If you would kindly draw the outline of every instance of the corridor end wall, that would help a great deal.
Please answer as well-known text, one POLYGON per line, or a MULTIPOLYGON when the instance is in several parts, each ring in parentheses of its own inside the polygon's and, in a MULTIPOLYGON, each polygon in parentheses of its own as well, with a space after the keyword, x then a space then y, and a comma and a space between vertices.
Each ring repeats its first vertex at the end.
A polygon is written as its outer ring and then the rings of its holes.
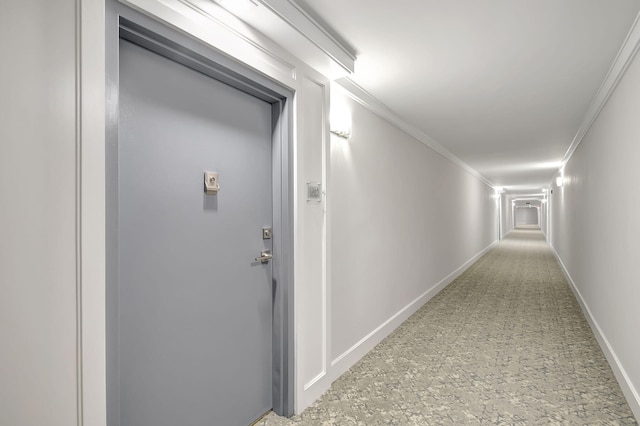
POLYGON ((523 207, 519 206, 515 208, 515 223, 516 227, 520 225, 540 225, 539 220, 539 212, 538 208, 534 207, 523 207))

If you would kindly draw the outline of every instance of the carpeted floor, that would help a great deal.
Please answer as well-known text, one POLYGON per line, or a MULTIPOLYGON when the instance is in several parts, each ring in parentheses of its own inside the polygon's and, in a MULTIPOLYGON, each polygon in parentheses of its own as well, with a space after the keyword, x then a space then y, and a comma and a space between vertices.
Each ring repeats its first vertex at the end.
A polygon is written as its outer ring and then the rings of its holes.
POLYGON ((300 415, 288 420, 271 414, 257 424, 266 426, 305 425, 409 425, 511 424, 534 425, 550 424, 583 425, 633 425, 637 424, 613 375, 552 253, 538 230, 517 229, 435 297, 332 385, 331 389, 300 415))

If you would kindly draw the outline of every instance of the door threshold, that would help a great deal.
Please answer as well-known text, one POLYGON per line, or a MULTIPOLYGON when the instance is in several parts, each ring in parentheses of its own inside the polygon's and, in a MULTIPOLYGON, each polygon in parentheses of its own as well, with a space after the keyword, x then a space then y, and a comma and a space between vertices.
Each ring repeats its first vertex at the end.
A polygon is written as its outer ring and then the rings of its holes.
POLYGON ((274 411, 270 409, 262 415, 256 420, 248 426, 256 426, 266 418, 267 416, 273 412, 274 411))

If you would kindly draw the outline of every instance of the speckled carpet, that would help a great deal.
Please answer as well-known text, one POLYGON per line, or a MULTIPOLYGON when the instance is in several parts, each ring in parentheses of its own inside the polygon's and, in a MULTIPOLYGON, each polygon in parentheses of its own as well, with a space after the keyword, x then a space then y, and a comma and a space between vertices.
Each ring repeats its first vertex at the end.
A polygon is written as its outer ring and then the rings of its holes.
POLYGON ((331 389, 300 415, 288 420, 271 414, 257 424, 265 426, 306 425, 454 425, 467 424, 540 425, 545 424, 582 425, 636 425, 636 421, 551 251, 539 230, 517 229, 436 296, 332 385, 331 389))

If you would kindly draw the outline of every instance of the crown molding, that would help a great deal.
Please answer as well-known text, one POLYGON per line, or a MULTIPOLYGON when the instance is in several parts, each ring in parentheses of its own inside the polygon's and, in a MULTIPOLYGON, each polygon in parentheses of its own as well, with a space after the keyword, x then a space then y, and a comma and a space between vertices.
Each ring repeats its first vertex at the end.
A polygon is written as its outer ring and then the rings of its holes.
POLYGON ((562 168, 569 160, 599 115, 635 57, 640 46, 640 12, 636 18, 628 34, 601 85, 592 100, 587 110, 582 119, 581 124, 562 160, 562 168))
MULTIPOLYGON (((354 72, 355 68, 356 54, 349 48, 345 46, 333 37, 330 32, 306 12, 293 0, 255 0, 267 8, 285 22, 298 33, 298 35, 306 39, 322 52, 330 58, 343 69, 346 74, 350 74, 354 72)), ((298 56, 300 48, 297 44, 298 41, 282 37, 282 40, 276 39, 276 34, 269 34, 269 31, 264 33, 268 35, 298 56)))
POLYGON ((356 57, 353 51, 339 42, 320 24, 305 12, 292 0, 243 0, 251 7, 235 9, 222 0, 117 0, 155 18, 160 19, 200 39, 234 57, 261 70, 272 68, 287 80, 296 79, 296 70, 285 57, 294 57, 330 79, 341 78, 354 72, 356 57))
POLYGON ((256 31, 244 22, 214 2, 207 0, 117 0, 121 3, 186 34, 201 41, 234 60, 241 62, 278 81, 290 87, 295 86, 297 67, 291 55, 280 46, 265 35, 256 31))
POLYGON ((456 156, 438 142, 422 131, 405 121, 392 110, 348 77, 344 77, 334 81, 344 90, 348 96, 377 115, 394 125, 421 142, 445 158, 466 171, 478 179, 491 188, 495 188, 495 184, 456 156))

